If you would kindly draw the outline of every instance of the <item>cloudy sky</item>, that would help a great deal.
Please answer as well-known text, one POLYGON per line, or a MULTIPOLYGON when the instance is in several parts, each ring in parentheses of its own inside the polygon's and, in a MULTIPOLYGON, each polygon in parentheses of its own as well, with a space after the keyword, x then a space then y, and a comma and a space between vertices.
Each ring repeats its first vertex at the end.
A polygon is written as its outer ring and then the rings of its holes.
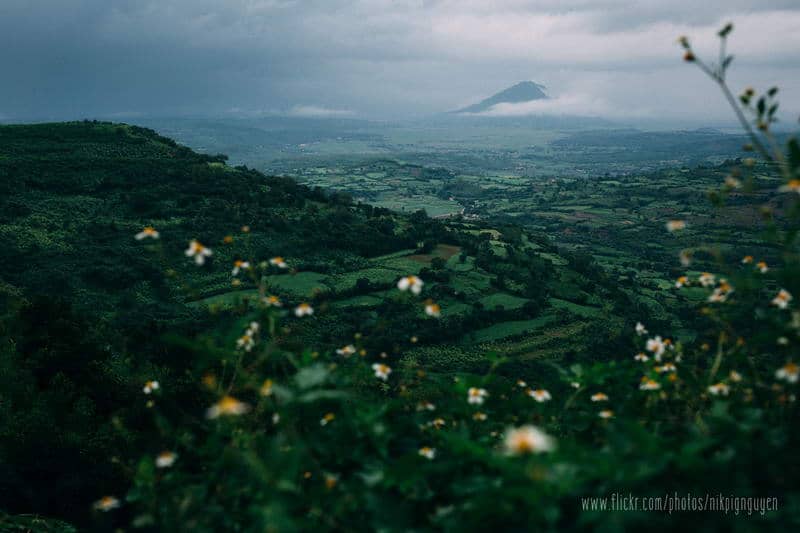
POLYGON ((698 71, 681 62, 676 36, 689 35, 702 55, 716 55, 715 31, 729 19, 737 25, 728 48, 736 56, 730 82, 737 92, 749 83, 758 88, 781 85, 785 121, 795 120, 800 109, 800 1, 789 0, 387 0, 0 0, 0 120, 24 119, 249 114, 279 111, 301 116, 412 117, 454 109, 480 99, 523 79, 544 84, 554 99, 546 105, 497 109, 497 114, 564 113, 636 118, 695 117, 711 121, 729 116, 710 83, 698 71))

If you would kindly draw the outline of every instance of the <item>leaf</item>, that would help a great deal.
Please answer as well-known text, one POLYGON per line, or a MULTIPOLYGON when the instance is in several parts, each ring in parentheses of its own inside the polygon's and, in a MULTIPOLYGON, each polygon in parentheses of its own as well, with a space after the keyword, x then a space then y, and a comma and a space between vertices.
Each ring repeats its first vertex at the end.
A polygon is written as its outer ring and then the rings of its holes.
POLYGON ((734 58, 734 56, 732 55, 730 55, 726 57, 722 64, 722 68, 725 69, 730 65, 734 58))
POLYGON ((733 30, 733 24, 731 23, 727 23, 718 33, 719 37, 724 38, 733 30))

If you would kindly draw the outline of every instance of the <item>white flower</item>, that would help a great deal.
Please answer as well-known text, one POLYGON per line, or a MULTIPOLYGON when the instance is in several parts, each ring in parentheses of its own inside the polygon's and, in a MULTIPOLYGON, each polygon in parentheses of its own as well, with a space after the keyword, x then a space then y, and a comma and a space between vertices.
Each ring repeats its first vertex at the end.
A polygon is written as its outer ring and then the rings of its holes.
POLYGON ((710 287, 716 285, 716 278, 712 273, 704 272, 699 276, 698 280, 703 287, 710 287))
POLYGON ((283 258, 279 256, 277 256, 270 259, 269 262, 270 265, 275 266, 279 268, 284 269, 288 268, 288 266, 285 262, 283 258))
POLYGON ((357 350, 355 346, 351 344, 352 345, 348 345, 336 350, 336 353, 341 356, 348 357, 356 353, 357 350))
POLYGON ((657 390, 661 388, 660 384, 654 380, 646 377, 643 377, 639 386, 640 390, 645 390, 649 391, 653 390, 657 390))
POLYGON ((736 371, 735 370, 731 370, 729 374, 729 379, 733 382, 737 383, 742 381, 742 375, 736 371))
POLYGON ((598 411, 598 415, 600 418, 607 419, 611 418, 615 415, 614 414, 612 410, 606 409, 607 410, 601 410, 599 413, 598 411))
POLYGON ((535 390, 529 390, 528 395, 532 397, 536 401, 540 403, 552 400, 550 393, 544 389, 537 389, 535 390))
POLYGON ((206 417, 210 419, 214 419, 220 416, 239 415, 247 413, 250 409, 249 405, 234 398, 226 395, 218 402, 206 410, 206 417))
POLYGON ((506 430, 504 438, 504 447, 507 454, 514 455, 518 455, 536 453, 543 453, 551 451, 555 448, 555 440, 537 427, 531 425, 527 425, 517 428, 510 428, 506 430))
POLYGON ((789 292, 784 289, 780 289, 779 293, 771 300, 772 305, 776 306, 781 309, 786 309, 789 303, 793 300, 793 296, 789 292))
POLYGON ((435 406, 434 404, 428 401, 425 401, 418 403, 417 408, 418 411, 423 411, 425 410, 430 411, 434 411, 436 407, 435 406))
POLYGON ((724 182, 725 186, 726 186, 731 189, 738 189, 742 187, 742 184, 740 180, 730 175, 725 177, 724 182))
POLYGON ((683 267, 687 267, 691 265, 692 259, 691 253, 685 250, 680 252, 679 256, 679 260, 681 264, 683 267))
POLYGON ((158 381, 152 380, 153 381, 149 381, 145 382, 143 389, 144 394, 152 394, 155 390, 159 390, 160 386, 158 381))
POLYGON ((162 451, 156 458, 156 466, 159 468, 167 468, 172 466, 176 460, 178 455, 173 452, 169 451, 162 451))
POLYGON ((479 405, 483 404, 485 399, 488 395, 488 393, 485 389, 481 388, 471 387, 468 391, 468 397, 467 399, 469 404, 479 405))
POLYGON ((146 238, 158 239, 160 236, 159 232, 151 226, 143 227, 143 230, 135 235, 135 240, 142 240, 146 238))
POLYGON ((649 358, 646 354, 642 353, 637 353, 634 357, 635 360, 639 362, 646 362, 650 359, 649 358))
POLYGON ((641 322, 637 322, 635 329, 637 335, 641 336, 647 334, 648 332, 646 328, 641 322))
POLYGON ((676 288, 681 288, 689 283, 689 280, 687 276, 681 276, 676 280, 675 285, 676 288))
POLYGON ((730 387, 726 384, 722 382, 719 382, 708 387, 708 392, 715 396, 719 395, 726 396, 730 393, 730 387))
POLYGON ((488 416, 485 413, 478 411, 473 414, 473 420, 479 421, 483 421, 487 420, 488 416))
POLYGON ((378 363, 371 365, 375 375, 375 377, 385 381, 388 379, 389 375, 392 371, 390 367, 384 364, 378 363))
POLYGON ((646 345, 646 350, 652 352, 658 359, 665 352, 666 346, 660 335, 655 337, 647 340, 646 345))
POLYGON ((580 383, 574 381, 570 383, 570 386, 575 389, 579 389, 580 387, 580 383))
POLYGON ((785 185, 779 187, 778 192, 794 192, 800 194, 800 179, 792 179, 785 185))
POLYGON ((295 308, 294 312, 297 317, 309 316, 314 314, 314 310, 312 306, 306 303, 301 303, 295 308))
POLYGON ((271 295, 263 298, 262 303, 268 307, 282 307, 282 302, 277 296, 271 295))
POLYGON ((107 512, 113 509, 120 507, 120 501, 116 497, 110 496, 105 496, 94 503, 94 508, 103 512, 107 512))
POLYGON ((608 401, 609 397, 604 393, 600 392, 592 395, 590 398, 592 402, 608 401))
POLYGON ((198 265, 203 265, 207 257, 211 256, 213 253, 211 249, 207 248, 198 241, 194 239, 190 241, 189 246, 185 251, 185 255, 188 257, 194 257, 195 263, 198 265))
POLYGON ((396 287, 402 291, 406 291, 410 290, 413 294, 418 295, 421 291, 424 284, 422 280, 418 277, 414 275, 410 275, 404 277, 399 280, 396 287))
POLYGON ((437 304, 433 302, 428 302, 425 306, 425 311, 426 315, 436 318, 439 318, 441 315, 441 307, 437 304))
POLYGON ((685 229, 687 225, 685 221, 681 220, 671 220, 666 223, 666 227, 668 231, 672 233, 685 229))
POLYGON ((523 388, 527 387, 527 383, 523 380, 519 379, 516 383, 518 387, 522 387, 523 388))
POLYGON ((232 270, 232 275, 237 276, 241 270, 245 270, 250 269, 250 263, 246 261, 238 260, 234 261, 234 266, 232 270))
POLYGON ((800 367, 796 364, 792 362, 788 362, 786 365, 776 371, 775 374, 776 379, 785 381, 789 383, 796 383, 800 375, 800 367))
POLYGON ((763 274, 768 272, 769 268, 766 262, 764 261, 759 261, 756 265, 756 269, 760 271, 759 272, 763 274))
POLYGON ((436 454, 436 450, 435 448, 427 447, 423 447, 418 450, 418 454, 423 457, 429 460, 433 460, 435 458, 436 454))
POLYGON ((678 370, 674 364, 670 363, 666 363, 662 366, 658 366, 653 369, 658 373, 662 373, 675 372, 678 370))
POLYGON ((246 333, 236 340, 236 345, 238 349, 243 349, 247 352, 251 352, 255 345, 255 340, 254 342, 253 336, 248 333, 246 333))

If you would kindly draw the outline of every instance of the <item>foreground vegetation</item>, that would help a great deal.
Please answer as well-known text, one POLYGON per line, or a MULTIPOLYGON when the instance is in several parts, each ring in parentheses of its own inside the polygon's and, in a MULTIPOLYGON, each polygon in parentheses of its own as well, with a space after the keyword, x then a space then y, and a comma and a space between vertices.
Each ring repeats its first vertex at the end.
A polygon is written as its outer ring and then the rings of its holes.
MULTIPOLYGON (((496 220, 427 218, 424 213, 400 214, 225 164, 225 157, 200 155, 141 128, 101 123, 0 127, 2 286, 2 447, 4 528, 36 529, 41 521, 29 512, 61 517, 85 527, 207 531, 629 529, 690 527, 694 530, 789 528, 799 525, 798 466, 791 453, 800 442, 796 396, 800 318, 792 295, 800 294, 797 231, 800 149, 793 139, 785 151, 766 150, 763 168, 748 160, 719 183, 713 199, 723 205, 761 205, 762 230, 726 224, 738 212, 724 206, 711 231, 692 205, 639 217, 641 236, 670 243, 617 270, 574 247, 556 246, 541 229, 496 220), (582 499, 617 493, 646 497, 722 495, 730 507, 699 512, 606 512, 587 509, 582 499), (778 507, 762 513, 737 499, 777 497, 778 507), (642 304, 640 278, 664 276, 647 289, 659 308, 642 304), (644 274, 662 261, 670 261, 669 273, 644 274), (712 234, 725 238, 723 246, 701 242, 712 234)), ((762 97, 745 92, 763 136, 770 139, 772 91, 762 97)), ((49 529, 70 530, 69 525, 52 522, 49 529)))

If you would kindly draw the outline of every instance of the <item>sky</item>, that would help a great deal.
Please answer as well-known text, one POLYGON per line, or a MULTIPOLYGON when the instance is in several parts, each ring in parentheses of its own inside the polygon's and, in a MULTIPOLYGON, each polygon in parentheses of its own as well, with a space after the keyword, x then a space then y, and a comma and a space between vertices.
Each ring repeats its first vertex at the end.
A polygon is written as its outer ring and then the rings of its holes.
POLYGON ((107 118, 120 119, 160 116, 246 116, 277 112, 302 117, 414 118, 459 108, 477 101, 524 79, 546 85, 551 101, 498 107, 491 115, 572 114, 621 119, 682 119, 713 123, 730 116, 715 87, 697 69, 682 62, 677 36, 689 36, 701 57, 716 58, 716 31, 728 20, 736 24, 728 45, 735 58, 729 80, 735 93, 750 85, 760 90, 780 85, 783 122, 796 122, 800 107, 800 0, 538 0, 0 0, 0 120, 107 118))

